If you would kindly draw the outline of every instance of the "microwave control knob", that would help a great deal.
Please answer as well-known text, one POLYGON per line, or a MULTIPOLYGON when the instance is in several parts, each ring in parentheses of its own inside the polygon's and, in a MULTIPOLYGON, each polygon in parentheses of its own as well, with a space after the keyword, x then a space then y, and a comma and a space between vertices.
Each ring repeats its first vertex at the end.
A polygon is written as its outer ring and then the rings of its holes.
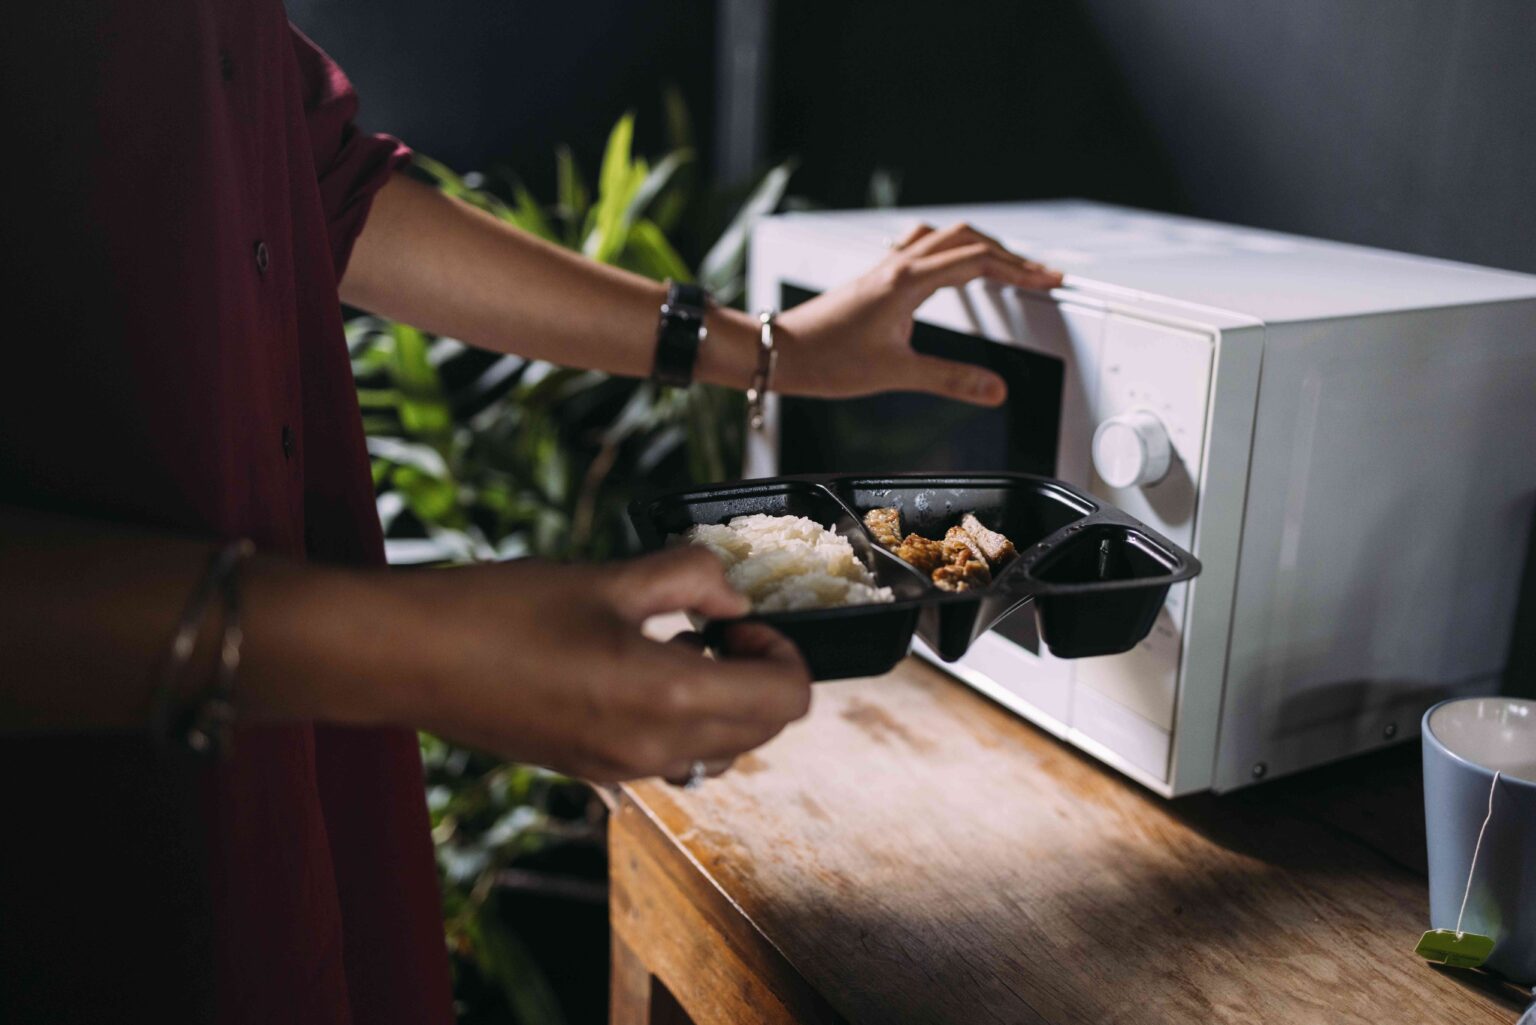
POLYGON ((1112 488, 1126 488, 1155 484, 1165 476, 1169 469, 1172 453, 1166 429, 1156 415, 1146 410, 1137 410, 1112 417, 1100 423, 1094 434, 1092 445, 1093 462, 1099 477, 1112 488))

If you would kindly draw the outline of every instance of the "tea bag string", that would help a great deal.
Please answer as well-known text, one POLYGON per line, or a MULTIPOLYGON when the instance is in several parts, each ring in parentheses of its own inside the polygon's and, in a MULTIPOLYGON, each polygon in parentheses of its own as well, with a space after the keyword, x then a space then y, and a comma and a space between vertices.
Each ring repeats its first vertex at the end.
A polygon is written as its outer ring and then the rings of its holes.
POLYGON ((1487 813, 1480 829, 1473 851, 1465 890, 1455 929, 1457 940, 1461 940, 1464 934, 1461 927, 1467 904, 1478 858, 1486 830, 1492 815, 1494 793, 1502 771, 1497 769, 1493 775, 1489 793, 1487 813))

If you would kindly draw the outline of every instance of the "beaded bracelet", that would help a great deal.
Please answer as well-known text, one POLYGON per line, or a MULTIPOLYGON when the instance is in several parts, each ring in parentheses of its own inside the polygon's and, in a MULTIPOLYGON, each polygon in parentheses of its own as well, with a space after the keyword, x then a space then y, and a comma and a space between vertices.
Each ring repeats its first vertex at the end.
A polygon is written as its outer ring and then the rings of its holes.
POLYGON ((253 543, 243 539, 227 544, 215 552, 180 616, 155 695, 151 723, 152 734, 163 745, 179 745, 201 756, 227 755, 235 712, 233 691, 243 639, 237 571, 241 562, 255 552, 253 543), (177 682, 189 663, 215 592, 221 595, 224 607, 219 660, 212 688, 189 707, 179 707, 177 682))

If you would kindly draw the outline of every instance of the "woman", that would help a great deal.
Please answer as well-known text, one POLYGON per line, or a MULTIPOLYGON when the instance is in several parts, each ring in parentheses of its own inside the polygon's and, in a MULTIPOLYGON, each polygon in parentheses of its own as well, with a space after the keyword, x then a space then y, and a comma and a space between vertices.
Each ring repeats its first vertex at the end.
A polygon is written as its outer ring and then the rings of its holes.
MULTIPOLYGON (((710 663, 689 645, 652 643, 638 632, 646 616, 680 609, 727 617, 746 608, 709 555, 686 550, 599 568, 517 563, 411 575, 385 572, 362 431, 341 330, 339 300, 496 350, 639 377, 653 373, 665 287, 550 246, 399 175, 407 152, 394 140, 354 130, 355 98, 340 71, 288 24, 279 2, 58 3, 13 11, 0 82, 13 159, 3 199, 12 362, 0 378, 0 787, 7 817, 0 859, 0 1018, 9 1021, 446 1022, 451 1012, 414 728, 598 781, 719 770, 806 711, 810 686, 794 649, 768 629, 738 631, 730 657, 710 663), (238 720, 222 758, 199 758, 175 749, 218 738, 217 668, 233 639, 239 658, 232 693, 238 720), (244 642, 222 627, 237 602, 244 642), (190 646, 175 651, 170 637, 184 621, 190 646), (149 722, 180 724, 157 744, 149 722), (249 538, 253 557, 227 544, 249 538)), ((984 275, 1018 287, 1050 287, 1060 278, 962 227, 915 231, 870 273, 778 318, 776 391, 825 396, 908 388, 997 404, 1004 387, 991 373, 914 354, 908 343, 913 309, 933 291, 984 275)), ((666 372, 742 389, 758 370, 756 318, 712 307, 703 344, 672 357, 666 372)))

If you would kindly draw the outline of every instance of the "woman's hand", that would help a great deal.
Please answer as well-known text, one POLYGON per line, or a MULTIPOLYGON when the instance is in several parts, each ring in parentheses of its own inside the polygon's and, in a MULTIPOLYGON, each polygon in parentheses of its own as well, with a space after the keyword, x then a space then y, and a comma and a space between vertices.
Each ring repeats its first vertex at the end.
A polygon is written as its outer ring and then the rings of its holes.
POLYGON ((1007 397, 1002 378, 988 370, 915 352, 910 345, 915 309, 942 287, 961 286, 979 276, 1027 289, 1042 290, 1060 286, 1063 275, 1008 251, 997 242, 963 223, 939 230, 921 224, 894 246, 890 255, 864 275, 784 313, 778 318, 778 365, 773 389, 787 394, 844 397, 896 390, 927 392, 982 405, 998 405, 1007 397))
POLYGON ((730 638, 731 656, 712 661, 684 638, 665 644, 643 637, 640 624, 651 615, 689 610, 717 619, 745 614, 748 602, 727 584, 719 561, 705 550, 681 549, 605 566, 564 565, 534 561, 389 575, 409 591, 406 613, 424 650, 412 661, 428 671, 393 717, 509 759, 539 764, 591 780, 610 781, 649 776, 687 777, 695 760, 721 772, 734 757, 766 742, 810 707, 810 678, 798 653, 784 637, 762 625, 742 624, 730 638))

